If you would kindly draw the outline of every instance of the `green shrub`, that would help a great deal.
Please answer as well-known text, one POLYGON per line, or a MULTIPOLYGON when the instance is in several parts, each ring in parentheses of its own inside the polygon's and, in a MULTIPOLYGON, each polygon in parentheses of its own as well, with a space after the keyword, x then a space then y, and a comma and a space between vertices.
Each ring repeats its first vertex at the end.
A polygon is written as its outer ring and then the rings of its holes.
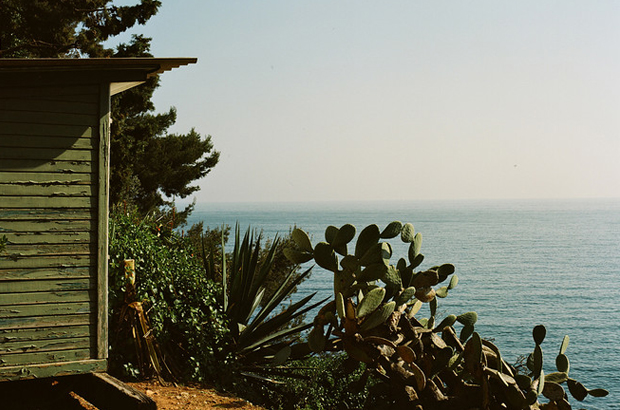
POLYGON ((109 299, 110 303, 110 366, 112 372, 123 377, 140 377, 159 375, 159 361, 163 372, 185 380, 200 381, 214 381, 227 388, 232 389, 247 377, 263 377, 256 374, 287 359, 302 357, 309 352, 304 342, 300 349, 293 347, 300 332, 312 326, 300 320, 305 312, 317 305, 309 305, 310 297, 286 307, 286 302, 301 281, 309 275, 309 271, 301 273, 281 255, 282 247, 279 239, 262 246, 260 236, 255 240, 250 230, 242 237, 236 229, 234 251, 224 258, 222 253, 229 229, 202 232, 202 224, 185 237, 172 230, 173 225, 162 215, 140 218, 136 213, 114 210, 110 219, 109 299), (134 259, 136 272, 135 292, 126 282, 124 264, 125 259, 134 259), (148 320, 150 331, 142 332, 140 320, 148 320), (278 289, 267 289, 275 276, 279 280, 278 289), (155 337, 155 346, 147 344, 151 335, 155 337), (219 244, 214 239, 216 233, 220 235, 219 244), (139 310, 146 312, 141 319, 139 310), (221 267, 224 259, 227 268, 221 267), (201 246, 204 239, 208 246, 201 246))
POLYGON ((218 296, 221 292, 218 284, 206 278, 200 260, 193 256, 189 241, 171 230, 168 225, 161 225, 152 217, 139 218, 135 213, 116 211, 110 216, 109 271, 110 337, 110 368, 112 372, 122 376, 148 376, 147 371, 139 365, 140 358, 127 323, 121 323, 121 313, 131 300, 126 301, 126 287, 123 263, 124 259, 134 259, 136 267, 135 301, 142 302, 161 353, 172 372, 182 379, 204 380, 223 373, 221 366, 230 363, 222 347, 226 345, 228 328, 218 302, 218 296))
POLYGON ((251 385, 256 396, 249 398, 271 409, 290 410, 297 410, 306 409, 319 410, 328 409, 332 410, 362 408, 368 394, 368 388, 371 384, 364 386, 358 383, 359 390, 352 388, 357 380, 362 376, 365 366, 348 360, 346 354, 340 353, 324 353, 293 361, 288 365, 295 377, 282 377, 278 378, 283 384, 275 386, 257 385, 251 385))

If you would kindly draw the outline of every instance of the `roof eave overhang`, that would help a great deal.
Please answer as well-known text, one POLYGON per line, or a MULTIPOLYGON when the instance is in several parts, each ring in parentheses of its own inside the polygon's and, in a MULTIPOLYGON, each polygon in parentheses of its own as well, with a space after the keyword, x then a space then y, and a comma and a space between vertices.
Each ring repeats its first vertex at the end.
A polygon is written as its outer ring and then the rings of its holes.
POLYGON ((20 79, 24 81, 47 78, 62 78, 69 82, 74 78, 86 76, 99 81, 110 83, 112 95, 142 83, 152 76, 186 65, 196 63, 197 58, 146 58, 100 58, 74 59, 70 58, 60 59, 0 59, 0 82, 9 82, 20 79))

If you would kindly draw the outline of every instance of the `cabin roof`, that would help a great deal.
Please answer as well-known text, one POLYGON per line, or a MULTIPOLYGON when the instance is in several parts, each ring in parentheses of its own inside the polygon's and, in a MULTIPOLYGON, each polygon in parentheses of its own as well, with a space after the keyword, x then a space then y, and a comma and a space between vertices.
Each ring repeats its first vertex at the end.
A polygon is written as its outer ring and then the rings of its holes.
POLYGON ((3 72, 20 70, 44 71, 65 70, 106 70, 133 69, 145 72, 150 75, 159 74, 172 69, 197 62, 197 58, 161 58, 139 57, 133 58, 25 58, 8 58, 0 59, 0 70, 3 72))
POLYGON ((62 75, 70 80, 73 75, 96 75, 109 81, 111 85, 111 94, 115 94, 144 82, 147 78, 181 66, 196 63, 197 58, 161 58, 137 57, 135 58, 62 58, 0 59, 0 79, 7 79, 62 75))

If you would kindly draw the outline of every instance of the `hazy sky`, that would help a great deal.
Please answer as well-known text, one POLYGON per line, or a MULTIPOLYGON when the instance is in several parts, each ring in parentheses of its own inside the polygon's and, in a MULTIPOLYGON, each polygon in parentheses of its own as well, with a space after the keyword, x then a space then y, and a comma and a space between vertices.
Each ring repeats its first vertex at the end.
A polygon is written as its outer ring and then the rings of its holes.
POLYGON ((228 201, 392 200, 490 198, 620 197, 620 1, 605 1, 411 1, 262 0, 246 1, 164 0, 162 10, 144 26, 132 31, 152 37, 155 57, 198 57, 198 64, 165 73, 154 100, 159 111, 176 105, 179 117, 173 132, 187 132, 192 126, 203 135, 211 134, 221 161, 201 182, 197 202, 228 201))

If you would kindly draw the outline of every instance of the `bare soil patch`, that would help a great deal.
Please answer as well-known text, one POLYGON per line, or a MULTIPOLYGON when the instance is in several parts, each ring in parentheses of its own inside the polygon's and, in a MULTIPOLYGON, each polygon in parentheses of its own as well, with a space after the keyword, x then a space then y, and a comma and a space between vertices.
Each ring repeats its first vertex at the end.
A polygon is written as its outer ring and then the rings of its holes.
POLYGON ((244 400, 225 393, 221 393, 214 389, 206 386, 161 386, 157 381, 144 381, 146 382, 126 383, 134 388, 141 391, 154 400, 157 404, 158 410, 206 410, 219 409, 264 410, 264 408, 254 405, 244 400))

